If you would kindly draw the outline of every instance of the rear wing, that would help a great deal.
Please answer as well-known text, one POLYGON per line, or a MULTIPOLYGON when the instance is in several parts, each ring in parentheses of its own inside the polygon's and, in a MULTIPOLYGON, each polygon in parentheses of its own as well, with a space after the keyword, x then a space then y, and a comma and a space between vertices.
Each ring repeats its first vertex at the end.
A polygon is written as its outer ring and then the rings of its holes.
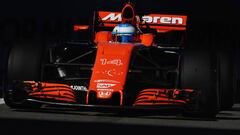
MULTIPOLYGON (((158 14, 147 14, 149 15, 137 16, 136 15, 136 20, 138 20, 140 29, 141 28, 147 28, 156 29, 157 32, 162 33, 168 32, 174 30, 181 31, 185 31, 186 29, 187 20, 187 16, 183 15, 176 15, 158 14)), ((119 23, 122 21, 122 17, 121 12, 112 12, 104 11, 101 11, 97 12, 98 20, 96 21, 100 22, 98 24, 99 27, 114 27, 119 23)))

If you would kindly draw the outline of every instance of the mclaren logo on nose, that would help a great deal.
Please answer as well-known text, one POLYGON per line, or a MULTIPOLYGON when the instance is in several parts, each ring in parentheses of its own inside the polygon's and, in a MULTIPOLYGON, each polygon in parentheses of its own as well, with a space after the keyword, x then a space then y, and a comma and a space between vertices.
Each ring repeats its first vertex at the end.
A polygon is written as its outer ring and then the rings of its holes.
MULTIPOLYGON (((179 16, 163 15, 153 14, 151 15, 142 16, 142 23, 143 23, 147 22, 146 23, 158 24, 162 24, 179 25, 183 25, 185 24, 184 19, 183 17, 179 16)), ((110 13, 108 14, 101 19, 104 21, 122 21, 121 13, 110 13)))

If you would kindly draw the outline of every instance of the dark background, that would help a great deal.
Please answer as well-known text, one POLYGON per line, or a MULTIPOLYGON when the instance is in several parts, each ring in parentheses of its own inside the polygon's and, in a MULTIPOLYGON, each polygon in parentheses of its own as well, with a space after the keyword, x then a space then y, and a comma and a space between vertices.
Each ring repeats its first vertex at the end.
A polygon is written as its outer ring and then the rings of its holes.
MULTIPOLYGON (((4 73, 6 73, 6 65, 9 47, 14 43, 23 40, 42 40, 46 41, 69 40, 76 38, 72 29, 74 24, 88 24, 94 10, 101 10, 120 11, 125 1, 121 0, 51 0, 47 1, 41 0, 1 0, 0 5, 0 73, 1 81, 4 81, 4 73)), ((221 47, 232 50, 234 65, 235 82, 234 82, 236 89, 238 89, 240 77, 240 65, 238 61, 240 48, 239 46, 240 33, 239 35, 240 27, 240 13, 240 2, 236 0, 212 1, 206 0, 135 0, 138 13, 148 13, 183 14, 188 16, 188 20, 187 33, 189 44, 193 45, 221 47)), ((238 91, 236 91, 236 100, 237 102, 240 95, 238 91)))

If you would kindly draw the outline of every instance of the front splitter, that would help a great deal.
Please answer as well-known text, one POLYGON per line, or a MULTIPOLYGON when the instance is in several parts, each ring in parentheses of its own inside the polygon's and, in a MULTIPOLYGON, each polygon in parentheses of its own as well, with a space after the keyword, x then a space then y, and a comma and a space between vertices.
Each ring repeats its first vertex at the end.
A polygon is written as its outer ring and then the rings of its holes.
POLYGON ((40 109, 53 109, 57 111, 58 110, 66 110, 83 111, 103 112, 111 113, 130 114, 135 115, 133 114, 140 115, 148 115, 152 114, 167 115, 171 115, 180 114, 184 112, 184 110, 186 110, 183 106, 171 105, 161 105, 137 106, 121 106, 101 105, 90 105, 86 104, 68 103, 52 102, 35 99, 27 99, 28 102, 37 103, 39 103, 45 106, 46 107, 40 109))

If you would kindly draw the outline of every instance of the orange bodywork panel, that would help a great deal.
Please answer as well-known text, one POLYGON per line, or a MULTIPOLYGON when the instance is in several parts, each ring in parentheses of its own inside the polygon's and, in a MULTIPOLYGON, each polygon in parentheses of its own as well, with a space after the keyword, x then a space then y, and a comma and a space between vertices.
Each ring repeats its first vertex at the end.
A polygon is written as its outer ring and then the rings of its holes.
POLYGON ((51 83, 38 82, 32 81, 24 81, 24 84, 29 85, 31 86, 32 91, 27 95, 32 98, 44 99, 60 101, 67 102, 76 102, 76 97, 74 93, 74 92, 70 86, 65 84, 51 83))
POLYGON ((96 43, 107 42, 112 41, 112 33, 109 31, 100 31, 96 33, 94 42, 96 43))
POLYGON ((86 30, 89 29, 89 25, 74 25, 74 26, 73 30, 76 31, 86 30))
MULTIPOLYGON (((137 45, 130 43, 122 44, 124 43, 100 43, 96 46, 98 46, 97 54, 91 77, 88 94, 91 91, 95 91, 97 94, 97 98, 102 99, 106 99, 111 98, 112 94, 115 92, 119 92, 121 96, 121 101, 122 99, 122 95, 124 88, 125 83, 129 68, 129 64, 132 52, 132 51, 137 45)), ((88 97, 87 95, 87 99, 88 101, 88 97)))
POLYGON ((154 38, 155 35, 150 33, 146 33, 148 34, 141 34, 140 37, 141 43, 146 46, 151 46, 153 44, 154 38))

